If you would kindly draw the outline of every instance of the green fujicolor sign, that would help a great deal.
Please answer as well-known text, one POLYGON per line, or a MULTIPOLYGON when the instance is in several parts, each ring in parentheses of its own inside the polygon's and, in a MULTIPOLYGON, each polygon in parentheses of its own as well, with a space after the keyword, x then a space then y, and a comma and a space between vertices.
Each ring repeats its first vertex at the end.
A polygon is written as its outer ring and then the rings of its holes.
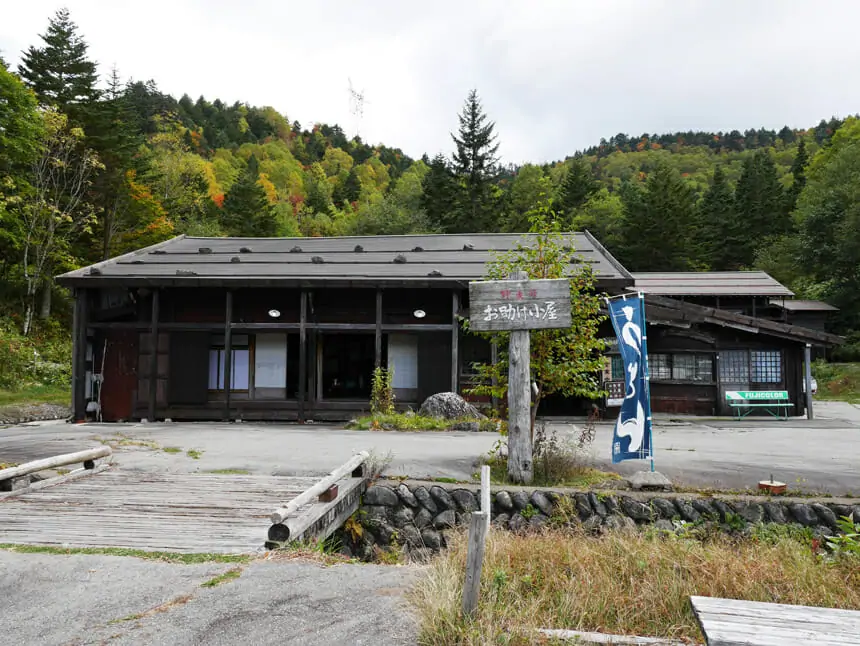
POLYGON ((726 391, 726 400, 731 401, 773 400, 779 400, 788 399, 788 391, 726 391))

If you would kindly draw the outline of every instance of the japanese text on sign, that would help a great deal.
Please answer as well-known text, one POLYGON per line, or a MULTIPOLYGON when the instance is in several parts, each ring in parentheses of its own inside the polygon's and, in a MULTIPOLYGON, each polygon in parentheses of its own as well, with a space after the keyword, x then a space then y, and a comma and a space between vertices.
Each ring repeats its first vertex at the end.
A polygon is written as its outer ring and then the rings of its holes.
POLYGON ((546 301, 542 304, 534 303, 523 305, 509 304, 497 305, 487 305, 483 311, 483 321, 492 321, 502 319, 510 321, 549 320, 558 320, 558 314, 557 304, 553 301, 546 301))
POLYGON ((525 280, 479 281, 470 283, 470 328, 477 331, 541 329, 570 327, 571 322, 571 310, 569 281, 565 279, 545 279, 525 280))

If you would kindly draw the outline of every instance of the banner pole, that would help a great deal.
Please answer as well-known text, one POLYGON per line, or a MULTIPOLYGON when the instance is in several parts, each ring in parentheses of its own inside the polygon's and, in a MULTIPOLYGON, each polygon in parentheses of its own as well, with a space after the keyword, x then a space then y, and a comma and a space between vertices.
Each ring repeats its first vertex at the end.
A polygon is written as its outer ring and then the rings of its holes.
POLYGON ((648 364, 647 341, 647 332, 645 312, 645 302, 643 293, 639 291, 641 313, 642 335, 642 350, 646 391, 646 398, 648 409, 648 417, 647 417, 649 433, 649 444, 651 452, 650 461, 651 472, 655 472, 654 454, 655 450, 653 436, 653 423, 651 407, 650 388, 650 373, 648 364))

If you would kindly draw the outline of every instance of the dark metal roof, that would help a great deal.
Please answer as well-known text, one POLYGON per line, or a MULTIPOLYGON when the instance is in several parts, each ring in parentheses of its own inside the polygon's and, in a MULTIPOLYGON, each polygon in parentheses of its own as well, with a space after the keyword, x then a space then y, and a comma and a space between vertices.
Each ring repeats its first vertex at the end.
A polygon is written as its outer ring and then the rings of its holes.
MULTIPOLYGON (((402 283, 412 285, 443 285, 479 279, 484 276, 486 264, 496 252, 509 250, 521 241, 526 244, 531 236, 527 234, 438 234, 432 235, 382 236, 311 238, 203 238, 182 236, 109 260, 58 276, 59 283, 69 286, 131 285, 266 285, 335 283, 348 284, 373 283, 402 283)), ((586 232, 570 234, 576 254, 580 260, 593 266, 600 286, 632 286, 632 277, 591 235, 586 232)))
POLYGON ((734 271, 732 272, 682 272, 660 273, 633 273, 636 289, 648 294, 671 296, 793 296, 793 292, 763 271, 734 271))
POLYGON ((672 325, 682 324, 687 326, 691 323, 705 323, 735 329, 753 334, 762 334, 804 343, 813 343, 831 346, 843 343, 843 338, 826 332, 736 313, 716 308, 707 307, 660 296, 646 295, 646 316, 651 324, 659 325, 668 323, 672 325))
POLYGON ((800 300, 771 298, 769 303, 789 311, 806 311, 815 312, 813 311, 823 312, 838 311, 838 308, 824 302, 815 300, 800 300))

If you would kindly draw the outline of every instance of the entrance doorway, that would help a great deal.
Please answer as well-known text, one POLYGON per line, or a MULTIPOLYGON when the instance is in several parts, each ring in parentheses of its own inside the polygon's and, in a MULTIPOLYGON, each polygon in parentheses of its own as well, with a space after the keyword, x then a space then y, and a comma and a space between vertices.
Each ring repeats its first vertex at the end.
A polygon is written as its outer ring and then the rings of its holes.
POLYGON ((322 334, 320 338, 318 359, 319 363, 319 393, 322 399, 336 399, 369 401, 371 392, 371 383, 375 357, 375 338, 373 334, 322 334))

